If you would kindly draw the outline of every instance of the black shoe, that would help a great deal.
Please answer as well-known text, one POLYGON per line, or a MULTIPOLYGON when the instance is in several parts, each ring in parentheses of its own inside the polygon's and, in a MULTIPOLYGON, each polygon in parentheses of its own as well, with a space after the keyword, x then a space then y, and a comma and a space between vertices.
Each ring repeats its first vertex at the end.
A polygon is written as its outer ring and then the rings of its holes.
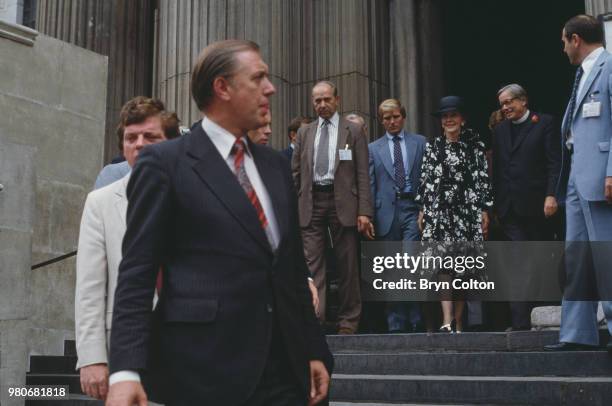
POLYGON ((545 351, 594 351, 598 350, 598 346, 589 345, 577 343, 563 342, 556 343, 558 344, 545 345, 544 348, 545 351))

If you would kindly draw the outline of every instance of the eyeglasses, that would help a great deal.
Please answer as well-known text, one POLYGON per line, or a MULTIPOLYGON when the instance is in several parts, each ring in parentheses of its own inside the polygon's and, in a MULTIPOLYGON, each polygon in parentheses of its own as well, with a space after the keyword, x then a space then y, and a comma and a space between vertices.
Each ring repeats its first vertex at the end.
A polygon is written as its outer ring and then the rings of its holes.
POLYGON ((514 97, 509 99, 504 100, 499 103, 500 107, 505 107, 510 105, 514 100, 518 99, 518 97, 514 97))

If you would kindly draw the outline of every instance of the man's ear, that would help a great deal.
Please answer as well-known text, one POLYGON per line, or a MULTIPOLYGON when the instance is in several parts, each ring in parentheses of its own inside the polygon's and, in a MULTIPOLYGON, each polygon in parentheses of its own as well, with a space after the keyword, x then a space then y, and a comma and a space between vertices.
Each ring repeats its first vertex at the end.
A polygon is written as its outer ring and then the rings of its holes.
POLYGON ((229 101, 231 97, 229 89, 230 85, 229 81, 225 78, 220 76, 215 78, 213 82, 213 86, 212 86, 214 94, 222 100, 229 101))

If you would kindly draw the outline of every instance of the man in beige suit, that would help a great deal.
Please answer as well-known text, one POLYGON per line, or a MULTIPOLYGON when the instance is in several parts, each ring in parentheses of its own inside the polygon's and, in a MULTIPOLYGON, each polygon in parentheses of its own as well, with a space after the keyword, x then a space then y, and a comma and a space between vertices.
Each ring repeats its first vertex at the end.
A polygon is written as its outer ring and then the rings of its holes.
MULTIPOLYGON (((128 202, 126 196, 126 189, 130 174, 109 185, 89 193, 86 200, 81 222, 78 246, 77 263, 77 274, 75 298, 75 328, 78 359, 76 368, 80 370, 81 389, 87 394, 98 399, 105 399, 108 389, 108 361, 107 356, 113 307, 113 301, 119 267, 122 257, 121 245, 126 228, 126 214, 128 202)), ((125 104, 122 109, 117 133, 120 144, 129 166, 133 167, 140 151, 144 146, 180 136, 178 119, 174 113, 167 113, 161 101, 143 97, 136 97, 125 104)))
POLYGON ((363 127, 341 118, 337 111, 339 99, 336 86, 329 81, 321 81, 312 88, 312 100, 318 119, 299 130, 292 159, 292 171, 298 197, 300 223, 306 260, 319 294, 319 319, 324 322, 326 297, 325 249, 326 233, 330 231, 339 278, 338 334, 352 334, 357 331, 361 312, 361 302, 357 252, 358 232, 362 233, 368 238, 373 238, 370 221, 373 211, 368 171, 368 142, 363 127))

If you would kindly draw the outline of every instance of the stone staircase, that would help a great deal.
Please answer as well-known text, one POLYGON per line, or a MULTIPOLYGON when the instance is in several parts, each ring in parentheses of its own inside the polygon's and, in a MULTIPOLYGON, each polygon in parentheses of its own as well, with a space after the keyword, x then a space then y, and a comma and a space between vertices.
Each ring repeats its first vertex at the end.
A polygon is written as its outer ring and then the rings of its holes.
MULTIPOLYGON (((331 390, 331 406, 420 405, 528 405, 609 406, 612 402, 612 357, 605 351, 552 353, 542 352, 542 345, 556 342, 559 333, 554 331, 493 333, 432 334, 328 336, 328 341, 335 356, 336 365, 331 390)), ((67 341, 64 356, 32 356, 30 363, 30 371, 27 375, 27 385, 69 385, 71 396, 70 400, 54 401, 27 401, 26 405, 94 406, 103 404, 82 395, 78 375, 74 369, 76 355, 73 341, 67 341)), ((602 344, 608 343, 607 332, 602 332, 602 344)))

